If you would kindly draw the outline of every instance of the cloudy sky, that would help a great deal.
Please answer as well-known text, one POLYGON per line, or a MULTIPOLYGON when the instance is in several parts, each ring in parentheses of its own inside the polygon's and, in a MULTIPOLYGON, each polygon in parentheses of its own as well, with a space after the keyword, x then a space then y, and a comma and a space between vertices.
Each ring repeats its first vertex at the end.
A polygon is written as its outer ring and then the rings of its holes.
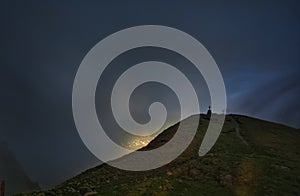
MULTIPOLYGON (((0 140, 6 142, 29 176, 44 187, 48 187, 58 183, 99 162, 85 147, 81 141, 75 127, 72 114, 72 85, 77 70, 84 56, 99 41, 112 33, 132 26, 149 24, 170 26, 188 33, 200 41, 209 51, 217 63, 224 78, 227 91, 229 113, 240 113, 300 128, 300 89, 299 85, 300 63, 300 7, 298 1, 211 1, 207 2, 193 1, 148 1, 144 3, 140 1, 109 1, 105 2, 97 1, 17 1, 11 0, 0 2, 1 45, 0 122, 0 140)), ((165 51, 165 55, 159 56, 158 60, 163 60, 183 65, 184 61, 165 51)), ((152 59, 158 52, 151 49, 136 51, 139 57, 152 59)), ((173 94, 160 85, 156 90, 162 101, 173 94)), ((142 99, 147 103, 154 99, 153 93, 148 94, 141 90, 142 99)), ((134 62, 135 56, 130 54, 118 63, 130 64, 134 62)), ((176 98, 168 107, 175 112, 171 113, 176 116, 176 98)), ((195 81, 202 76, 191 76, 195 81)), ((100 112, 107 111, 102 109, 99 102, 100 112)), ((209 104, 204 101, 204 108, 209 104)))

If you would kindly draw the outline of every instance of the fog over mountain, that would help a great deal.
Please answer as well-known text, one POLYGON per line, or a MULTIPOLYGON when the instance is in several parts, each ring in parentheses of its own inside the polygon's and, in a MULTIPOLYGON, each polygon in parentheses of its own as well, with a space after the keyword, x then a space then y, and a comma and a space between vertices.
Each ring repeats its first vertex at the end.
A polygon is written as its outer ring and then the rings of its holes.
POLYGON ((6 185, 5 190, 5 194, 8 195, 12 195, 13 193, 17 193, 31 190, 35 190, 39 189, 39 187, 38 183, 36 183, 32 182, 25 172, 22 167, 8 147, 5 143, 0 143, 0 176, 1 180, 4 180, 6 185))
MULTIPOLYGON (((82 142, 75 127, 72 112, 72 87, 76 72, 84 56, 94 45, 107 36, 122 29, 138 25, 152 24, 169 26, 182 30, 199 40, 209 51, 217 63, 224 78, 228 99, 228 113, 238 113, 282 123, 296 128, 300 127, 300 107, 299 103, 300 95, 299 81, 300 67, 299 53, 300 49, 300 22, 299 1, 213 1, 206 2, 158 1, 141 2, 137 1, 102 2, 98 1, 38 1, 34 0, 22 1, 11 0, 0 2, 1 45, 0 50, 1 59, 0 86, 0 136, 7 144, 32 181, 37 181, 43 187, 51 187, 86 169, 100 163, 86 148, 82 142)), ((129 52, 115 62, 117 68, 106 71, 118 74, 118 67, 132 66, 137 60, 154 59, 167 61, 182 68, 196 84, 196 91, 201 98, 201 108, 204 113, 211 101, 203 79, 188 68, 188 62, 169 51, 155 51, 151 49, 141 49, 136 56, 129 52)), ((132 112, 138 121, 145 122, 149 116, 144 113, 147 105, 156 99, 167 102, 170 109, 168 123, 178 120, 178 102, 171 91, 165 87, 154 84, 148 84, 135 92, 132 101, 137 100, 131 107, 132 112)), ((106 108, 100 93, 96 95, 100 97, 96 101, 97 111, 107 115, 107 122, 113 122, 106 108)), ((109 135, 116 140, 122 138, 114 124, 107 123, 112 128, 109 135)), ((100 86, 96 92, 101 92, 100 86)))

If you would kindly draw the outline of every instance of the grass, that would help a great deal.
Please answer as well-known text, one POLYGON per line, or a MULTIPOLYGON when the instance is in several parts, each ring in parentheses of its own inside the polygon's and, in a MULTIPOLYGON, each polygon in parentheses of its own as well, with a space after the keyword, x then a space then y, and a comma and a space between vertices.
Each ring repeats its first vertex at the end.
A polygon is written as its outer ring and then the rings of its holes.
MULTIPOLYGON (((231 116, 227 116, 222 132, 216 144, 210 152, 205 157, 198 157, 198 150, 202 140, 203 136, 208 125, 208 121, 202 120, 197 133, 193 141, 187 149, 175 160, 166 166, 153 170, 142 172, 133 172, 120 170, 112 167, 106 164, 90 169, 75 177, 50 190, 40 191, 28 193, 23 193, 23 195, 83 195, 87 193, 98 195, 300 195, 300 163, 299 144, 298 140, 300 135, 299 130, 277 124, 264 121, 257 119, 244 116, 235 115, 238 120, 240 127, 240 134, 249 145, 245 145, 236 135, 231 116)), ((161 145, 172 137, 176 130, 177 125, 174 125, 154 139, 149 145, 141 150, 147 150, 155 148, 161 145)))

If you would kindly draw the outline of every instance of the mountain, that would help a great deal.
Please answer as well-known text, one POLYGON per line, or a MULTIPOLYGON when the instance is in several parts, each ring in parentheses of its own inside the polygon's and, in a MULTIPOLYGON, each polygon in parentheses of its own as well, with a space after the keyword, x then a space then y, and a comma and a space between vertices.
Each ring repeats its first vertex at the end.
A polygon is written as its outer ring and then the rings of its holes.
POLYGON ((5 180, 5 195, 12 195, 13 193, 17 193, 23 191, 34 190, 39 189, 39 185, 36 183, 32 182, 28 176, 26 174, 23 169, 14 156, 14 155, 9 149, 5 143, 0 143, 0 180, 5 180))
MULTIPOLYGON (((103 164, 88 170, 72 178, 50 190, 39 192, 24 193, 21 195, 300 195, 300 142, 299 144, 300 134, 299 130, 282 125, 245 116, 237 115, 227 115, 221 134, 215 145, 209 153, 203 157, 198 157, 198 150, 209 122, 209 117, 201 114, 201 119, 196 136, 187 149, 176 159, 167 165, 154 170, 139 172, 125 171, 103 164)), ((139 150, 147 150, 156 148, 167 142, 175 134, 178 123, 160 134, 145 147, 139 150)), ((191 120, 196 116, 192 116, 183 121, 191 120)))

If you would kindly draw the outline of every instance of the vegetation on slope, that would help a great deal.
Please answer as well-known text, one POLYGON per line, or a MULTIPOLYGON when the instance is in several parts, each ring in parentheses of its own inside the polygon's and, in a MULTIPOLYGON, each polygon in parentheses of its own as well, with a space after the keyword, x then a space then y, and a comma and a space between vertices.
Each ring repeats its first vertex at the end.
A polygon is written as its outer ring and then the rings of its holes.
MULTIPOLYGON (((153 170, 141 172, 133 172, 120 170, 112 167, 106 164, 90 169, 75 177, 50 190, 27 193, 23 193, 23 195, 300 195, 300 163, 299 142, 300 134, 298 130, 289 127, 244 116, 236 115, 230 115, 226 116, 226 120, 220 136, 217 142, 211 151, 205 157, 199 157, 197 153, 209 121, 206 115, 201 115, 202 119, 195 137, 193 141, 187 149, 175 160, 166 166, 153 170), (237 123, 239 132, 237 134, 237 123)), ((176 131, 178 123, 163 132, 145 147, 140 150, 147 150, 159 147, 169 140, 176 131)))

